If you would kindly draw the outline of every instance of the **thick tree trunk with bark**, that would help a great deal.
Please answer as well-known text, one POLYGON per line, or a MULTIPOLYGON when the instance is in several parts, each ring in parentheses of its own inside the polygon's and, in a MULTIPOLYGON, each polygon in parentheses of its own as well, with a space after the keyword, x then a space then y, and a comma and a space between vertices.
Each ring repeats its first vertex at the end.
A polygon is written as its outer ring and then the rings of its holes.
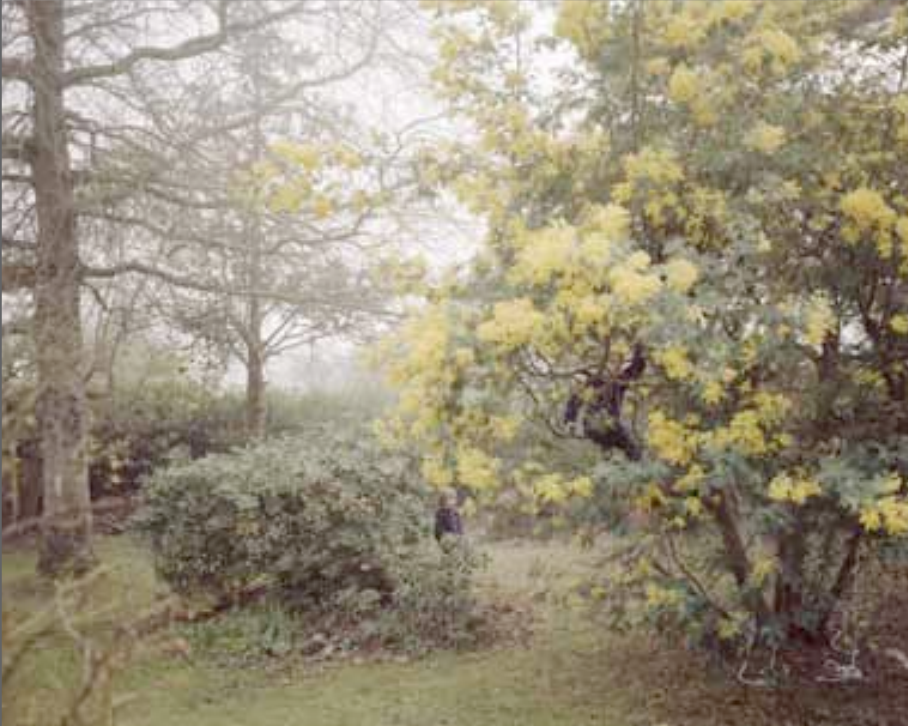
POLYGON ((35 44, 33 65, 34 117, 34 148, 32 160, 38 232, 37 237, 38 258, 34 294, 34 330, 38 376, 37 423, 41 444, 44 513, 38 570, 49 574, 84 570, 92 561, 92 526, 86 453, 88 418, 83 376, 83 345, 80 312, 80 264, 75 217, 73 183, 67 139, 63 91, 64 81, 64 59, 63 2, 54 1, 34 1, 25 3, 31 35, 35 44))

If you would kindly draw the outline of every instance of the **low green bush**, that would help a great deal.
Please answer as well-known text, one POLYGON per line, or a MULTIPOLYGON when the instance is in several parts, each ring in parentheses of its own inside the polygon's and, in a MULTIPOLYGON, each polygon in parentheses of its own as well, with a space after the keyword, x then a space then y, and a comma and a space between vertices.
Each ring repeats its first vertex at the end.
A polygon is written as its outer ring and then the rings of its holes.
POLYGON ((285 601, 297 605, 319 604, 349 588, 382 592, 389 588, 390 570, 406 549, 428 533, 428 516, 422 487, 407 459, 385 455, 366 437, 336 434, 322 430, 303 438, 285 439, 169 467, 152 475, 146 488, 144 509, 139 519, 140 528, 150 535, 158 571, 179 593, 209 594, 219 598, 235 595, 267 580, 285 601))
POLYGON ((375 635, 378 642, 394 644, 409 652, 417 652, 430 648, 458 648, 475 646, 482 637, 484 621, 474 596, 473 583, 477 570, 485 565, 485 559, 464 542, 454 540, 443 550, 435 546, 419 549, 406 563, 399 563, 394 575, 395 585, 393 607, 380 612, 374 622, 375 635))
POLYGON ((289 610, 315 614, 320 628, 328 628, 351 647, 369 643, 419 650, 424 647, 464 645, 475 611, 470 582, 480 560, 461 544, 443 551, 431 540, 431 499, 411 460, 386 453, 367 434, 342 434, 322 429, 302 438, 284 439, 159 470, 148 482, 138 525, 150 538, 158 573, 179 593, 212 597, 222 602, 242 602, 252 592, 289 610))

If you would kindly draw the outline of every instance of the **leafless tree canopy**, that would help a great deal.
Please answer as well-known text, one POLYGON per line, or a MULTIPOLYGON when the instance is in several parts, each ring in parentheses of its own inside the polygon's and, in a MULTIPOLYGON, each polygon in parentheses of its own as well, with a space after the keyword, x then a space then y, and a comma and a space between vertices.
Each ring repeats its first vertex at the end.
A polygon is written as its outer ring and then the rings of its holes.
POLYGON ((14 0, 3 4, 3 293, 15 303, 4 316, 4 338, 23 334, 34 343, 38 426, 42 447, 46 528, 43 561, 49 570, 67 559, 90 558, 90 523, 86 477, 86 385, 99 378, 113 387, 113 363, 120 345, 134 330, 163 325, 241 364, 247 373, 247 423, 250 437, 263 434, 266 363, 286 350, 329 336, 366 334, 394 314, 389 289, 369 268, 374 261, 397 251, 407 235, 407 214, 389 213, 389 200, 412 200, 411 145, 421 126, 417 118, 397 128, 365 117, 351 101, 351 87, 366 74, 416 75, 425 60, 407 46, 406 28, 418 19, 407 3, 299 1, 294 2, 152 1, 143 3, 14 0), (360 160, 354 170, 326 172, 323 187, 332 193, 331 214, 273 208, 249 201, 250 176, 280 140, 346 149, 360 160))

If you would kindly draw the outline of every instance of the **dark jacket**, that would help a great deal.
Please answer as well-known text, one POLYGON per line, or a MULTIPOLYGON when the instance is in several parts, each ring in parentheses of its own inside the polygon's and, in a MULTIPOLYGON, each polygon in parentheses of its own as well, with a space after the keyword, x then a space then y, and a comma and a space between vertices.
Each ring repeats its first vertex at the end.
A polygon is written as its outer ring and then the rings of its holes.
POLYGON ((441 507, 437 509, 435 517, 435 538, 440 541, 444 535, 454 535, 459 536, 463 534, 462 524, 459 512, 455 509, 448 507, 441 507))

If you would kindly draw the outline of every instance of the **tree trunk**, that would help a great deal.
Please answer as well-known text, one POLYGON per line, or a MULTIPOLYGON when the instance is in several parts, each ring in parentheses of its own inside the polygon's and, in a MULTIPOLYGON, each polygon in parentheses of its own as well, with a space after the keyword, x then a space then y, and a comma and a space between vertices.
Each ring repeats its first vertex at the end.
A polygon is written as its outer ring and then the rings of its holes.
POLYGON ((805 538, 806 524, 799 516, 793 527, 779 536, 777 551, 779 565, 779 576, 776 581, 773 605, 774 612, 787 627, 789 635, 804 640, 813 640, 816 634, 802 622, 798 622, 798 616, 804 606, 804 565, 807 554, 805 538))
POLYGON ((717 502, 709 505, 720 531, 724 546, 728 565, 740 590, 744 592, 746 605, 756 617, 759 625, 764 625, 769 622, 771 611, 762 593, 750 588, 749 581, 752 569, 736 506, 728 491, 723 491, 719 493, 717 502))
POLYGON ((830 621, 834 613, 839 606, 842 599, 853 582, 859 560, 861 546, 863 539, 863 529, 859 526, 855 526, 849 535, 845 545, 845 555, 840 566, 833 584, 828 595, 828 604, 821 616, 818 628, 820 634, 829 637, 828 629, 830 621))
MULTIPOLYGON (((266 356, 263 338, 265 313, 261 299, 254 295, 247 298, 247 347, 246 428, 247 440, 251 442, 264 440, 266 434, 265 363, 266 356)), ((247 241, 249 248, 246 271, 247 283, 250 290, 259 290, 262 284, 262 221, 257 210, 250 210, 246 219, 247 241)), ((264 158, 265 139, 261 124, 261 116, 257 116, 253 131, 252 159, 257 163, 264 158)), ((262 103, 260 96, 261 81, 256 63, 252 63, 252 76, 254 83, 254 109, 260 114, 262 103)))
POLYGON ((251 345, 247 357, 246 413, 246 421, 247 437, 249 441, 259 441, 265 437, 266 417, 267 413, 265 395, 266 384, 264 374, 264 361, 260 350, 251 345))
POLYGON ((92 561, 92 525, 87 470, 87 412, 83 375, 83 345, 80 314, 80 265, 74 206, 73 182, 68 148, 63 91, 64 57, 63 2, 33 0, 25 4, 34 49, 33 82, 34 101, 33 112, 35 142, 32 162, 37 222, 38 265, 34 291, 35 308, 34 329, 38 377, 36 416, 41 448, 44 515, 38 570, 48 574, 83 571, 92 561))

